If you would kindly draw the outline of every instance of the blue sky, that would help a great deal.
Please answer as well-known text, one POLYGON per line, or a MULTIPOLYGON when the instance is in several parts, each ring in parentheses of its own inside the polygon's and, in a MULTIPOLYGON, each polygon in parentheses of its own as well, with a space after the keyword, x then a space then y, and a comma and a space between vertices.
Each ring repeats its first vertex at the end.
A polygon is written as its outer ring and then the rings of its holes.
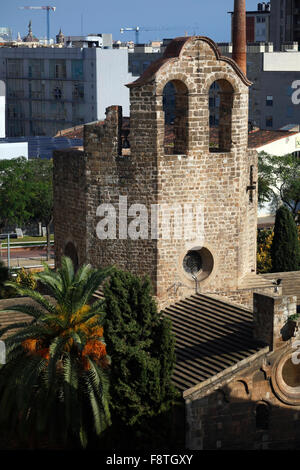
MULTIPOLYGON (((51 13, 51 37, 55 36, 61 26, 65 35, 80 35, 83 23, 83 34, 112 32, 114 39, 134 39, 134 33, 120 34, 120 27, 133 27, 137 26, 158 29, 160 31, 140 32, 140 43, 165 37, 174 37, 186 34, 202 34, 220 42, 230 40, 230 20, 227 12, 233 9, 234 0, 132 0, 128 1, 120 0, 33 0, 0 0, 0 26, 7 26, 12 28, 14 37, 20 32, 22 36, 26 34, 28 22, 32 19, 33 33, 40 37, 46 37, 46 12, 40 11, 30 11, 18 10, 19 6, 32 6, 49 5, 57 7, 56 13, 51 13), (170 30, 161 30, 168 27, 170 30)), ((258 0, 246 0, 247 10, 256 10, 258 0)))

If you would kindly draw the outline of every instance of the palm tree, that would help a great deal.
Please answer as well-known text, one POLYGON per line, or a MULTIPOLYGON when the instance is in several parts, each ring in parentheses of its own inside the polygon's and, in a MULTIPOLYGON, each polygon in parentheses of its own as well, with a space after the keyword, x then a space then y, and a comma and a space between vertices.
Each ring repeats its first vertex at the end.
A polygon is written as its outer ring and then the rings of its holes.
POLYGON ((49 291, 50 299, 35 290, 20 286, 13 282, 7 283, 23 296, 31 297, 33 305, 20 304, 8 309, 29 315, 29 322, 13 324, 0 330, 0 338, 11 329, 19 329, 5 340, 7 355, 6 363, 0 370, 0 423, 8 425, 10 429, 19 431, 21 439, 31 436, 34 440, 47 436, 49 443, 55 442, 66 443, 73 442, 74 437, 79 440, 81 446, 86 447, 90 436, 99 436, 110 423, 110 415, 108 405, 108 370, 110 362, 103 337, 102 321, 104 316, 101 299, 92 303, 92 297, 94 292, 110 273, 110 269, 100 270, 93 269, 90 265, 83 265, 75 274, 73 264, 70 258, 64 256, 59 270, 51 271, 45 264, 45 270, 35 276, 49 291))

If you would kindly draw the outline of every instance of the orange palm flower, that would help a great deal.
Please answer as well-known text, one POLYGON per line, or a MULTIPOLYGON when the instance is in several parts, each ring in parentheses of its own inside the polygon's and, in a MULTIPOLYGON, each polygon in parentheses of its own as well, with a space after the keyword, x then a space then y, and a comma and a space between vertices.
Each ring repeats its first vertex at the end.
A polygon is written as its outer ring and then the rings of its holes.
POLYGON ((36 352, 38 341, 37 339, 26 339, 28 340, 24 340, 22 343, 23 348, 28 352, 34 353, 35 352, 36 352))

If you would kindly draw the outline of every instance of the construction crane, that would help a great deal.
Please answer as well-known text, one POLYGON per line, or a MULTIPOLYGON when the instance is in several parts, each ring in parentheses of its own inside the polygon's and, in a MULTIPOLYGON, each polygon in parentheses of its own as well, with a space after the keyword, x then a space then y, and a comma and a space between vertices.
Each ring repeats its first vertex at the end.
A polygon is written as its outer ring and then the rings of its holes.
MULTIPOLYGON (((139 35, 140 31, 167 31, 183 29, 190 29, 191 27, 176 26, 170 27, 163 27, 165 26, 159 27, 144 27, 137 26, 133 27, 122 27, 120 30, 121 34, 125 33, 126 32, 135 32, 135 37, 136 35, 135 42, 137 44, 139 44, 139 35)), ((196 27, 198 30, 199 26, 197 25, 195 25, 191 28, 195 29, 196 27)))
POLYGON ((135 33, 136 39, 135 43, 138 44, 139 44, 139 35, 140 27, 138 26, 134 27, 122 27, 120 30, 121 34, 123 34, 125 32, 129 32, 134 31, 135 33))
POLYGON ((56 8, 55 6, 25 6, 23 7, 19 7, 19 9, 26 10, 46 10, 47 14, 47 39, 49 45, 50 37, 50 11, 51 11, 55 12, 56 8))

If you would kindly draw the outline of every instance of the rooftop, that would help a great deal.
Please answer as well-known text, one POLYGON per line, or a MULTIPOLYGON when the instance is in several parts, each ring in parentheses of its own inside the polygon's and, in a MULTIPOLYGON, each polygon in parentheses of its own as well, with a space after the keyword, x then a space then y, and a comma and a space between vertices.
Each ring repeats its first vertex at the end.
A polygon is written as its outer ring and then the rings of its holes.
POLYGON ((249 310, 207 295, 196 294, 178 302, 165 309, 164 314, 172 320, 173 330, 176 337, 176 364, 174 374, 174 381, 179 390, 184 391, 193 387, 207 380, 255 354, 265 346, 253 340, 253 313, 249 310))
MULTIPOLYGON (((259 148, 263 146, 284 138, 292 136, 299 133, 299 131, 279 130, 263 130, 257 129, 248 133, 248 147, 254 149, 259 148)), ((84 125, 80 125, 78 126, 60 131, 55 137, 64 137, 70 139, 83 139, 83 129, 84 125)), ((166 129, 165 142, 166 145, 171 145, 174 139, 173 129, 173 125, 166 125, 166 129)), ((217 147, 218 144, 218 128, 212 126, 210 136, 210 143, 217 147)), ((130 129, 130 118, 124 116, 123 121, 123 131, 130 129)), ((100 124, 104 124, 103 120, 100 124)), ((129 138, 130 141, 130 135, 129 138)))

